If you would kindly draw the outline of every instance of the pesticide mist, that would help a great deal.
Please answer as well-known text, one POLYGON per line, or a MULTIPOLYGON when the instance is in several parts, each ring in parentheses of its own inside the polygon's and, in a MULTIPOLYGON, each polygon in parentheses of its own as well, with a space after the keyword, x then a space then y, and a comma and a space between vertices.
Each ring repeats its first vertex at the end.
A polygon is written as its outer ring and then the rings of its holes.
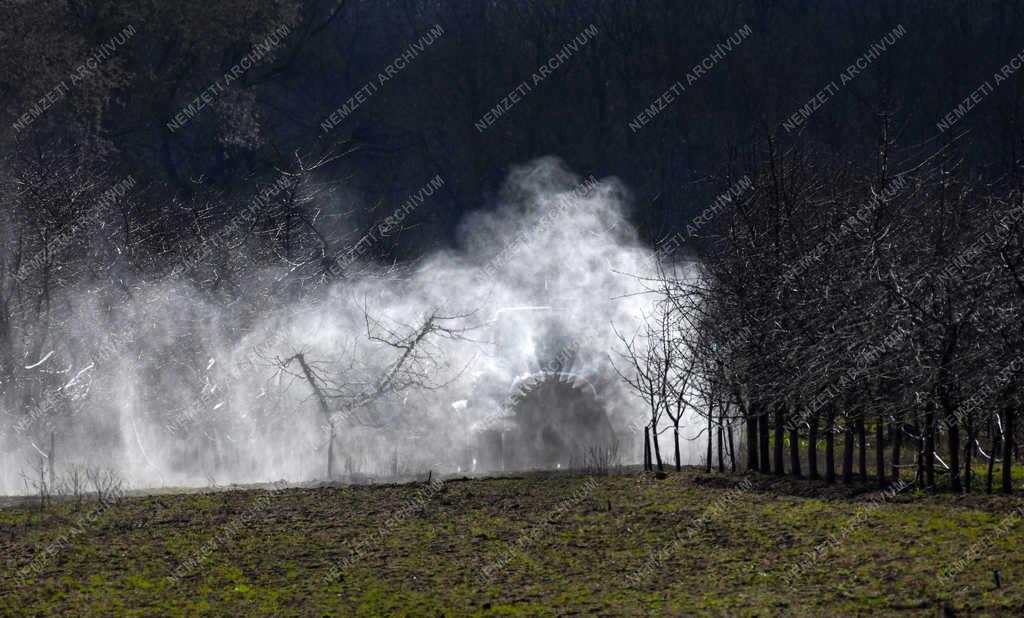
MULTIPOLYGON (((569 467, 573 449, 588 442, 616 440, 624 463, 637 462, 646 409, 617 376, 611 364, 618 361, 614 331, 633 333, 640 315, 654 312, 652 295, 642 294, 637 277, 652 276, 656 261, 628 220, 629 195, 616 179, 579 178, 555 158, 545 158, 513 170, 496 200, 461 221, 455 246, 426 256, 407 266, 386 268, 353 262, 333 282, 312 293, 263 299, 258 306, 222 302, 197 292, 183 280, 125 283, 124 301, 114 304, 102 293, 86 289, 66 290, 71 314, 61 332, 23 365, 40 376, 60 376, 60 388, 24 405, 38 412, 19 416, 8 410, 0 467, 0 491, 20 494, 50 455, 57 472, 75 465, 113 468, 131 488, 281 481, 300 482, 336 476, 485 472, 503 467, 569 467), (554 440, 561 453, 520 444, 515 458, 492 453, 510 422, 510 402, 529 385, 550 376, 567 383, 606 413, 608 426, 596 434, 585 418, 559 426, 558 437, 527 432, 528 440, 554 440)), ((273 278, 281 273, 253 273, 253 277, 273 278)), ((418 208, 430 208, 429 196, 418 208)))

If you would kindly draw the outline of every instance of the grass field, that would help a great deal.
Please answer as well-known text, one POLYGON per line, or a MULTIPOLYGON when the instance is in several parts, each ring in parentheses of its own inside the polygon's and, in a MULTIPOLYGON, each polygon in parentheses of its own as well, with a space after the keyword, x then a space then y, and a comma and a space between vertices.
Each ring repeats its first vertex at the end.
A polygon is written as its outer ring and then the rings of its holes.
POLYGON ((25 505, 0 509, 0 594, 6 615, 448 615, 676 615, 698 613, 738 615, 936 614, 944 609, 994 615, 1024 614, 1024 522, 1012 513, 1024 512, 1024 497, 883 495, 752 477, 723 477, 688 470, 659 480, 637 474, 596 477, 553 475, 372 486, 233 491, 120 498, 113 506, 57 504, 44 511, 25 505))

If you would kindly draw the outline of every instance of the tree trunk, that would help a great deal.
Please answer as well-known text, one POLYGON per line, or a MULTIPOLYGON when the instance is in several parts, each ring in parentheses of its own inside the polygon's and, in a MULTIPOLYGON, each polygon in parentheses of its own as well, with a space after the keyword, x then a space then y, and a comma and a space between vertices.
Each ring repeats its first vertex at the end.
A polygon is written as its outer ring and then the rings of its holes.
POLYGON ((986 489, 986 493, 991 494, 993 490, 994 464, 999 445, 999 436, 991 415, 989 421, 989 429, 992 439, 989 460, 987 470, 986 489))
POLYGON ((726 425, 727 437, 727 442, 729 454, 731 472, 735 474, 737 468, 734 447, 733 433, 731 423, 726 425))
POLYGON ((836 472, 834 451, 835 444, 834 421, 833 414, 830 412, 826 420, 827 424, 826 429, 826 482, 830 484, 834 484, 836 479, 836 472))
POLYGON ((706 461, 705 472, 710 472, 712 467, 712 458, 713 454, 712 449, 713 433, 713 408, 708 410, 707 444, 706 449, 706 461))
POLYGON ((926 486, 930 487, 934 486, 935 480, 935 417, 933 404, 930 401, 926 406, 926 412, 924 422, 924 446, 922 456, 924 465, 925 481, 926 486))
POLYGON ((967 441, 964 452, 964 489, 966 493, 971 494, 974 474, 972 468, 973 451, 976 438, 972 414, 968 414, 965 420, 967 433, 967 441))
POLYGON ((876 442, 876 470, 878 482, 880 486, 886 485, 884 437, 884 418, 882 414, 879 414, 876 420, 876 434, 875 438, 876 442))
POLYGON ((1004 410, 1003 437, 1002 452, 1003 452, 1002 471, 1002 493, 1008 494, 1012 492, 1012 476, 1015 412, 1011 404, 1007 404, 1004 410))
POLYGON ((336 427, 328 404, 326 395, 322 389, 310 367, 306 361, 302 353, 298 353, 289 359, 289 362, 293 359, 297 360, 306 379, 314 393, 321 411, 329 426, 329 437, 327 455, 327 475, 329 479, 333 477, 334 447, 336 427))
POLYGON ((797 478, 802 478, 800 459, 799 431, 795 423, 790 430, 790 473, 797 478))
POLYGON ((903 433, 902 428, 902 424, 898 422, 892 422, 890 432, 892 447, 892 479, 895 483, 900 480, 900 473, 902 437, 903 433))
POLYGON ((644 454, 643 459, 644 471, 652 471, 651 458, 651 454, 650 435, 649 437, 650 430, 649 426, 644 426, 644 454))
POLYGON ((854 425, 851 418, 846 418, 844 424, 844 432, 843 467, 842 478, 843 484, 848 484, 852 483, 853 477, 854 435, 854 425))
POLYGON ((717 454, 718 472, 723 474, 725 470, 723 446, 724 448, 724 436, 723 434, 725 426, 724 407, 720 408, 719 422, 717 430, 717 454))
POLYGON ((759 443, 757 418, 752 412, 747 414, 745 421, 746 430, 747 454, 746 465, 748 471, 755 471, 759 470, 759 464, 758 445, 759 443))
POLYGON ((674 427, 674 431, 673 435, 674 439, 674 453, 675 467, 676 471, 680 471, 681 469, 680 447, 679 444, 679 432, 678 423, 674 427))
POLYGON ((658 471, 663 471, 663 462, 660 453, 660 447, 658 438, 657 425, 652 421, 651 432, 651 437, 653 444, 653 448, 658 471))
POLYGON ((809 421, 808 446, 808 468, 809 472, 808 477, 812 480, 819 480, 817 448, 819 417, 818 411, 814 411, 810 416, 809 421))
POLYGON ((867 480, 867 463, 866 440, 866 424, 862 413, 857 418, 855 424, 855 428, 857 435, 858 461, 858 476, 862 482, 867 480))
POLYGON ((775 417, 774 445, 773 458, 773 471, 775 475, 785 475, 784 461, 785 417, 784 419, 783 405, 776 406, 775 417))
POLYGON ((916 477, 915 481, 919 486, 925 487, 925 440, 923 434, 923 427, 916 432, 917 438, 917 449, 916 472, 916 477))
POLYGON ((946 416, 948 426, 947 432, 950 462, 949 460, 950 487, 952 491, 958 493, 962 492, 962 487, 960 475, 960 451, 959 424, 950 409, 946 416))
POLYGON ((770 473, 770 449, 769 414, 764 411, 759 417, 759 440, 760 470, 764 473, 770 473))

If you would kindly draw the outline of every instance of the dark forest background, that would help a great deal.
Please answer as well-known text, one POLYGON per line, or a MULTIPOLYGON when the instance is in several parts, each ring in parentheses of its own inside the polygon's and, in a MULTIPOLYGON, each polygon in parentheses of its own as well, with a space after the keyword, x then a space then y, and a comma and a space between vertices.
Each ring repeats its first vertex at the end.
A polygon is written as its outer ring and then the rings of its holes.
MULTIPOLYGON (((142 255, 158 253, 170 243, 164 236, 194 225, 196 217, 213 217, 276 176, 273 168, 293 168, 296 149, 311 162, 327 151, 349 154, 318 170, 319 180, 336 182, 367 206, 346 216, 370 222, 375 206, 389 212, 437 173, 446 180, 444 194, 411 216, 407 226, 418 230, 377 251, 409 257, 431 246, 446 244, 462 214, 487 204, 512 164, 555 153, 582 176, 619 176, 634 192, 634 219, 648 239, 662 238, 700 212, 729 179, 751 171, 767 138, 816 142, 825 154, 869 167, 875 164, 881 118, 889 114, 903 156, 969 130, 968 164, 993 177, 1014 172, 1024 146, 1020 117, 1023 83, 1016 75, 947 133, 940 136, 935 124, 1024 46, 1021 2, 700 2, 611 0, 606 2, 441 2, 420 0, 269 2, 8 2, 3 9, 0 69, 4 154, 22 174, 73 163, 82 174, 138 178, 137 205, 125 214, 125 225, 156 237, 142 255), (249 71, 183 128, 172 132, 165 124, 276 26, 296 17, 300 20, 272 59, 249 71), (130 24, 138 33, 100 66, 97 75, 71 91, 22 132, 11 128, 16 119, 99 46, 130 24), (908 33, 809 119, 800 134, 786 134, 781 123, 898 24, 908 33), (436 24, 445 33, 327 136, 321 135, 320 123, 436 24), (744 24, 753 34, 640 131, 630 131, 629 122, 744 24), (570 40, 592 24, 599 33, 486 131, 478 131, 473 124, 570 40)), ((148 270, 160 266, 129 255, 131 264, 148 270)), ((346 214, 326 207, 322 221, 346 214)))

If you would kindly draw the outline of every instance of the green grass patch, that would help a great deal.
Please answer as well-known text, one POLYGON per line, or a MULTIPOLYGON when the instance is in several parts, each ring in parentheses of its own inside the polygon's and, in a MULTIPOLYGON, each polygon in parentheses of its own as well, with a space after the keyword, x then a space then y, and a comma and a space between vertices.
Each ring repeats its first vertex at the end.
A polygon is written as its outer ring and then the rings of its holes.
POLYGON ((805 497, 732 487, 740 479, 688 470, 659 481, 633 475, 589 479, 556 474, 448 483, 422 500, 424 485, 253 491, 130 497, 82 525, 81 515, 60 506, 41 514, 26 507, 0 509, 0 615, 470 615, 485 616, 693 614, 763 615, 934 614, 944 607, 979 614, 1006 615, 1024 613, 1024 522, 1009 513, 1024 505, 1022 496, 963 500, 951 495, 903 496, 886 503, 827 495, 805 497))

